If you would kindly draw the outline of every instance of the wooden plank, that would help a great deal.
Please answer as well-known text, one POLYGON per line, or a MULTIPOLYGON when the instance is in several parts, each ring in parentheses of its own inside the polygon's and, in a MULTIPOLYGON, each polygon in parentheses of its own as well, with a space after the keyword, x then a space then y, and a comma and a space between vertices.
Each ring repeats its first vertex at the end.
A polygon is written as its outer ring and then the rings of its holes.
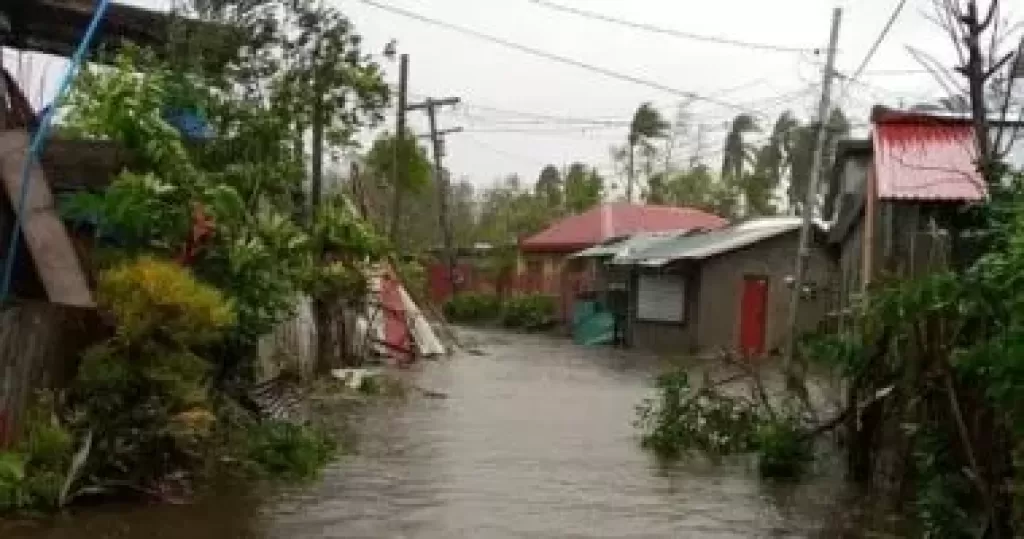
POLYGON ((88 346, 107 335, 95 310, 89 310, 39 302, 25 302, 9 306, 0 311, 0 448, 12 441, 20 418, 35 391, 43 389, 63 389, 73 377, 79 355, 88 346))
POLYGON ((67 230, 57 214, 51 189, 40 166, 36 163, 29 168, 29 186, 24 208, 18 208, 22 182, 21 176, 29 144, 28 134, 23 131, 5 131, 0 134, 0 176, 14 210, 22 212, 23 236, 34 261, 37 272, 51 302, 80 307, 91 307, 95 305, 86 277, 67 230))
MULTIPOLYGON (((8 45, 15 48, 68 57, 74 52, 94 12, 96 4, 95 0, 14 0, 14 5, 6 5, 11 0, 1 0, 0 14, 7 14, 12 24, 12 37, 8 45)), ((98 33, 90 48, 91 55, 98 51, 114 51, 125 43, 152 48, 158 52, 165 52, 176 22, 181 20, 167 13, 113 2, 109 7, 103 22, 102 31, 98 33)), ((225 27, 208 22, 188 19, 184 25, 184 41, 196 36, 207 36, 214 32, 225 32, 225 27)))

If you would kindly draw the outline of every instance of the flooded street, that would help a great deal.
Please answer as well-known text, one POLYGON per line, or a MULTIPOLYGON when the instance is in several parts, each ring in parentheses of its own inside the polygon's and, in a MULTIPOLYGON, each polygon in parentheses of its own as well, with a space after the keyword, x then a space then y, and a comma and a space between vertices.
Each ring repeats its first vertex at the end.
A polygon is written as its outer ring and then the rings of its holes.
POLYGON ((657 360, 608 349, 583 349, 556 338, 472 331, 468 336, 478 340, 484 355, 461 355, 451 360, 424 364, 409 374, 421 388, 447 393, 448 399, 415 398, 376 402, 360 412, 352 429, 359 434, 354 454, 341 456, 317 483, 271 494, 239 493, 206 499, 189 506, 91 509, 42 524, 5 531, 0 536, 55 539, 116 537, 148 539, 315 538, 653 538, 813 537, 829 518, 841 487, 835 478, 819 478, 798 487, 761 484, 749 464, 712 465, 695 461, 664 470, 638 448, 633 427, 634 407, 647 392, 647 384, 660 367, 657 360))

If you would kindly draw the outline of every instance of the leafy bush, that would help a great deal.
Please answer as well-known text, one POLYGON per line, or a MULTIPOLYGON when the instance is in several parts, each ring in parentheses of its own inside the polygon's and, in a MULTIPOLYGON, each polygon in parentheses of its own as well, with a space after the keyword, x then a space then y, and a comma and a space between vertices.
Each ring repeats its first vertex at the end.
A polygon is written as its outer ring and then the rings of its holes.
POLYGON ((217 289, 197 281, 188 270, 175 263, 144 256, 132 261, 124 263, 101 273, 97 287, 97 297, 101 307, 110 311, 116 319, 118 334, 130 343, 153 337, 158 333, 184 345, 196 345, 206 343, 222 334, 224 329, 234 323, 235 317, 231 305, 217 289))
POLYGON ((209 433, 211 419, 208 384, 211 363, 195 353, 196 348, 218 340, 235 320, 232 306, 217 289, 198 281, 189 270, 174 263, 143 256, 135 260, 123 262, 100 274, 97 290, 97 303, 110 312, 117 325, 116 336, 87 349, 80 363, 78 377, 70 393, 69 403, 77 430, 94 432, 93 449, 86 466, 89 475, 147 488, 158 486, 171 474, 190 467, 201 455, 203 441, 209 433))
POLYGON ((508 328, 538 329, 553 324, 556 318, 557 305, 554 297, 541 294, 527 294, 513 297, 507 300, 503 306, 502 323, 508 328))
POLYGON ((55 403, 51 394, 41 393, 26 412, 18 443, 9 451, 0 451, 0 512, 44 508, 53 509, 60 505, 65 479, 70 467, 74 446, 72 435, 66 427, 59 423, 54 413, 55 403))
POLYGON ((496 295, 482 293, 464 292, 456 295, 444 304, 444 315, 453 322, 467 322, 474 323, 496 321, 502 316, 502 306, 500 300, 496 295))
POLYGON ((777 416, 746 398, 727 394, 712 386, 692 387, 687 371, 679 370, 662 374, 656 381, 657 397, 644 400, 637 408, 638 417, 634 425, 641 430, 641 445, 662 458, 677 459, 694 452, 715 458, 732 454, 757 452, 759 471, 763 477, 782 478, 795 478, 801 475, 814 457, 812 442, 806 430, 794 419, 795 414, 777 416))
POLYGON ((714 457, 752 450, 755 445, 755 434, 759 419, 755 406, 745 399, 730 397, 710 389, 692 387, 687 372, 680 370, 663 374, 656 380, 657 398, 644 400, 637 409, 638 418, 635 424, 641 431, 641 446, 664 458, 678 458, 691 451, 697 451, 714 457))
POLYGON ((787 418, 782 418, 762 424, 757 430, 755 443, 758 453, 758 468, 761 476, 774 478, 793 479, 800 477, 814 457, 813 442, 805 429, 801 428, 797 422, 787 418))
POLYGON ((315 478, 335 453, 337 446, 333 438, 326 432, 318 428, 277 421, 267 421, 249 427, 246 445, 246 459, 259 472, 266 476, 300 480, 315 478))

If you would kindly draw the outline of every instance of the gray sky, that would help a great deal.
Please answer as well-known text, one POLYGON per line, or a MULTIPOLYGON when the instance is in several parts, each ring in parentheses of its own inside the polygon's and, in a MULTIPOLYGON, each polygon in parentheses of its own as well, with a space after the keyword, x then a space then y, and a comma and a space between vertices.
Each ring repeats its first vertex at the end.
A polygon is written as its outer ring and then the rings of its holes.
MULTIPOLYGON (((669 117, 673 117, 681 96, 539 58, 372 7, 357 0, 335 1, 365 38, 368 51, 380 51, 392 37, 411 58, 410 92, 414 98, 460 96, 465 104, 440 115, 442 127, 464 126, 467 132, 450 136, 446 164, 458 175, 482 186, 512 172, 532 182, 545 162, 561 165, 578 160, 611 172, 609 147, 625 140, 625 127, 598 125, 582 128, 519 113, 628 122, 639 102, 652 101, 669 117)), ((821 76, 813 53, 776 52, 680 39, 587 19, 522 0, 376 0, 386 4, 686 92, 692 92, 763 112, 767 130, 777 114, 788 107, 806 120, 816 108, 821 76)), ((845 7, 840 40, 839 71, 848 74, 855 70, 889 18, 898 0, 714 0, 551 0, 559 4, 682 31, 775 45, 813 49, 826 47, 833 6, 845 7)), ((932 0, 911 0, 867 69, 862 84, 840 84, 836 93, 850 115, 863 122, 872 103, 911 104, 943 94, 938 85, 927 73, 892 74, 896 71, 921 69, 904 47, 911 44, 951 63, 952 46, 942 32, 923 16, 932 0)), ((698 101, 690 107, 694 123, 706 125, 708 163, 717 166, 724 126, 738 112, 723 105, 698 101)), ((39 61, 25 61, 20 77, 37 89, 43 69, 39 61)), ((422 113, 410 113, 412 127, 427 132, 422 113)), ((162 8, 168 0, 133 0, 127 3, 162 8)), ((397 80, 397 65, 386 64, 389 82, 397 80)), ((49 66, 47 79, 59 78, 58 67, 49 66)))

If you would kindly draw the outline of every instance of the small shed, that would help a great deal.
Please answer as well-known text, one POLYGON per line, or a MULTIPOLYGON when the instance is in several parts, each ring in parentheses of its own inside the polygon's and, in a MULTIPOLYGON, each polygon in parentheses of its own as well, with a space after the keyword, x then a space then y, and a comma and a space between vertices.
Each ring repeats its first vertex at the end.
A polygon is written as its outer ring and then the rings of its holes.
MULTIPOLYGON (((940 214, 956 207, 982 202, 987 196, 984 182, 976 167, 975 133, 970 118, 960 115, 914 111, 906 112, 876 107, 872 114, 873 130, 871 139, 841 142, 830 178, 825 210, 833 222, 829 236, 837 260, 839 273, 835 310, 840 330, 848 325, 858 298, 867 292, 870 285, 881 279, 908 279, 947 267, 950 244, 949 234, 940 226, 940 214)), ((1019 141, 1009 157, 1024 162, 1023 146, 1019 141)), ((995 121, 994 128, 1006 127, 995 121)))
MULTIPOLYGON (((748 357, 770 354, 781 348, 787 336, 787 324, 791 298, 791 278, 798 250, 801 219, 792 216, 756 219, 714 231, 667 238, 641 250, 614 259, 611 264, 628 267, 630 276, 630 301, 626 339, 629 346, 665 353, 698 354, 722 350, 735 350, 748 357)), ((814 329, 822 319, 831 283, 832 265, 820 242, 816 240, 812 247, 800 323, 804 330, 814 329)))

